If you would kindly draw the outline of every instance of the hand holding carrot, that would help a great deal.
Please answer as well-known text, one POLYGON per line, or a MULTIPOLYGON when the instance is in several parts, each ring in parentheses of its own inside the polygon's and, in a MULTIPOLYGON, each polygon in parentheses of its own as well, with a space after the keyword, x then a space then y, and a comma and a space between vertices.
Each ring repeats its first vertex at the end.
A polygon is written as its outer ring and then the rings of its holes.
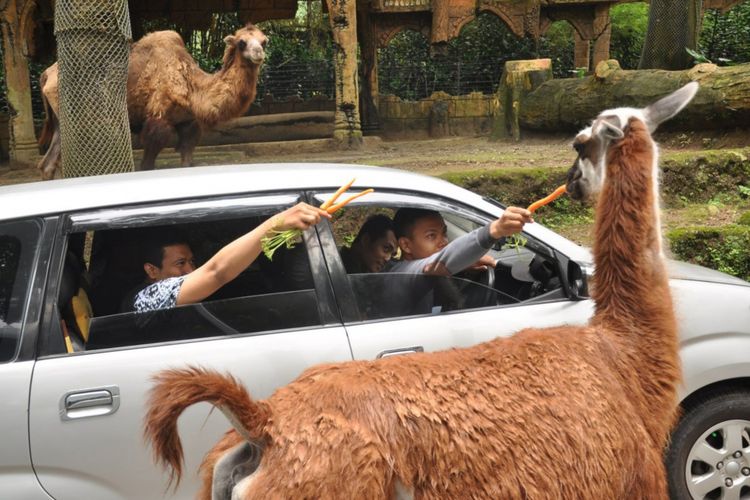
POLYGON ((335 203, 338 197, 349 189, 355 181, 354 177, 350 182, 338 189, 335 194, 318 208, 312 206, 305 203, 300 203, 280 213, 272 218, 273 223, 268 235, 261 239, 262 251, 270 261, 275 251, 282 246, 291 249, 304 230, 320 222, 321 218, 331 219, 331 215, 353 200, 374 191, 373 189, 368 189, 347 198, 339 203, 335 203))

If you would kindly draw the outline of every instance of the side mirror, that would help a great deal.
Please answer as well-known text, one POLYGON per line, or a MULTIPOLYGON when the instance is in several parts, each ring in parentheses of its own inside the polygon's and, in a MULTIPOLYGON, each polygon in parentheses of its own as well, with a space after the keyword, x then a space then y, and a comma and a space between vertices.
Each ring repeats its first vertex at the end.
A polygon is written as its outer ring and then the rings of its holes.
POLYGON ((555 256, 560 266, 561 282, 567 296, 572 300, 585 300, 589 298, 587 279, 587 274, 580 264, 555 251, 555 256))
POLYGON ((580 265, 574 261, 568 261, 567 278, 565 281, 569 287, 568 291, 569 297, 575 300, 584 300, 589 298, 587 279, 587 276, 580 265))

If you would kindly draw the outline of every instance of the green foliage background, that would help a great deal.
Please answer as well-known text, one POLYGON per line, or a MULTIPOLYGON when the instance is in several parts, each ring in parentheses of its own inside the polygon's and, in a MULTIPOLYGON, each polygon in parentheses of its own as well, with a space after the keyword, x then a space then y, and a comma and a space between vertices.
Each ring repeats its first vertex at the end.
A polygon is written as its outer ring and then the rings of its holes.
MULTIPOLYGON (((540 40, 520 39, 513 35, 500 19, 490 13, 483 13, 464 27, 459 38, 450 41, 442 55, 431 56, 429 42, 422 34, 411 31, 400 32, 386 48, 379 50, 379 80, 382 93, 390 93, 406 99, 417 99, 440 89, 452 94, 464 94, 472 91, 493 92, 499 80, 504 62, 508 60, 548 57, 553 60, 553 72, 557 78, 576 76, 573 59, 573 28, 565 21, 555 22, 540 40)), ((259 84, 259 98, 268 91, 280 97, 295 95, 304 98, 316 95, 333 95, 332 45, 328 17, 322 10, 322 2, 314 0, 301 0, 295 19, 263 22, 261 26, 271 38, 266 61, 259 84)), ((750 61, 750 0, 746 0, 725 13, 709 9, 704 15, 699 50, 708 59, 720 64, 730 64, 750 61)), ((162 29, 178 30, 186 41, 189 50, 205 71, 216 71, 220 66, 224 45, 223 38, 241 25, 236 14, 214 14, 210 29, 201 31, 185 30, 173 23, 159 19, 143 22, 144 32, 162 29)), ((636 69, 639 60, 648 21, 648 3, 626 3, 615 5, 611 10, 612 35, 610 53, 626 69, 636 69)), ((51 63, 52 55, 48 54, 30 64, 32 92, 35 119, 40 122, 43 118, 38 82, 41 71, 51 63)), ((0 66, 0 112, 8 113, 4 71, 0 66)))

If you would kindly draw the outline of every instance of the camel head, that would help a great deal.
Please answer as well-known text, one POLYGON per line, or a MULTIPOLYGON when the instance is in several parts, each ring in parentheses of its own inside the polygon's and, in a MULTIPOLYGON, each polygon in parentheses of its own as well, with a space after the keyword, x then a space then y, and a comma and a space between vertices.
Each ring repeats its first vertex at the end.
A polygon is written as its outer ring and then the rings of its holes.
POLYGON ((224 56, 224 68, 237 57, 244 61, 248 61, 257 66, 261 65, 265 58, 265 49, 268 39, 264 33, 258 28, 249 22, 246 26, 236 31, 234 35, 229 35, 223 39, 227 46, 224 56))
POLYGON ((699 87, 698 82, 691 82, 674 92, 644 108, 617 108, 601 112, 591 125, 580 131, 574 139, 573 146, 578 155, 567 175, 567 192, 573 199, 582 200, 593 198, 600 192, 606 177, 606 161, 607 151, 610 146, 623 138, 631 119, 641 120, 652 134, 660 124, 676 115, 680 111, 692 100, 699 87))

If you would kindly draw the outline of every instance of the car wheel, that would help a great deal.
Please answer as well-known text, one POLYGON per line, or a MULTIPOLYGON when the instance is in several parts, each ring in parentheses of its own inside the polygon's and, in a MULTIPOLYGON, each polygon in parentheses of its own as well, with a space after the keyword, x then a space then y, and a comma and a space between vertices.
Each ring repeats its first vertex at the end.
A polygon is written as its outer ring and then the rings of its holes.
POLYGON ((750 391, 734 390, 710 394, 689 405, 672 434, 671 442, 665 458, 669 484, 670 496, 673 500, 693 499, 697 500, 730 499, 750 499, 750 391))

